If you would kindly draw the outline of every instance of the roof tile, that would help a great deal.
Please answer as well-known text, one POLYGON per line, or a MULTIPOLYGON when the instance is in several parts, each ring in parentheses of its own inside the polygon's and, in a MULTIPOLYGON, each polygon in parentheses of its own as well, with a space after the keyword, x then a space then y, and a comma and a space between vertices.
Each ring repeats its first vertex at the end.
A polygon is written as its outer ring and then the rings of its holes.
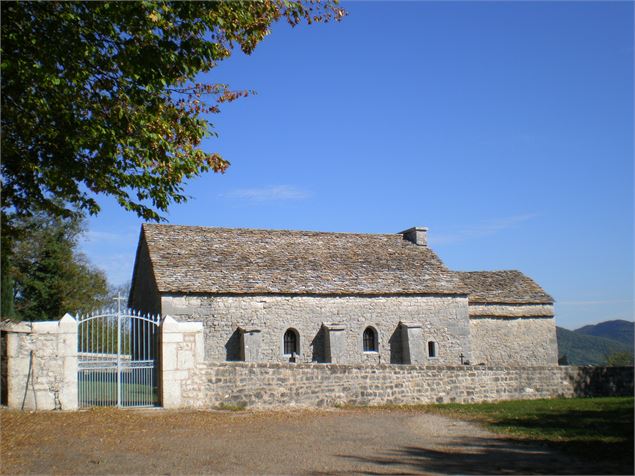
POLYGON ((160 293, 237 293, 366 294, 370 295, 412 293, 461 294, 467 293, 455 273, 448 270, 434 252, 426 246, 418 246, 406 240, 399 234, 361 234, 300 231, 240 229, 144 224, 143 230, 160 293))
POLYGON ((455 272, 463 284, 470 292, 469 299, 470 303, 533 304, 552 304, 555 300, 548 294, 534 281, 519 271, 513 270, 498 271, 455 272))

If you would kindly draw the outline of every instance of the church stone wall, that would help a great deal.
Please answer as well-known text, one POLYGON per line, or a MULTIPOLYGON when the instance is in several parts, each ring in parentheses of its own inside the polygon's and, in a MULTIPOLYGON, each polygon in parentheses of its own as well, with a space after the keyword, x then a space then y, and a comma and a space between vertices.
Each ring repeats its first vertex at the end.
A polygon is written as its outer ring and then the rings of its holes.
POLYGON ((470 328, 472 351, 472 364, 524 366, 532 366, 557 365, 558 355, 555 321, 553 317, 470 317, 470 328))
POLYGON ((289 362, 289 357, 283 356, 283 335, 288 328, 296 329, 300 337, 299 362, 325 362, 325 329, 323 323, 338 323, 344 326, 343 347, 338 355, 338 363, 345 364, 369 363, 403 363, 401 322, 420 323, 422 340, 419 344, 425 350, 426 365, 459 365, 461 353, 467 361, 470 357, 470 346, 467 298, 463 296, 397 296, 375 297, 345 296, 274 296, 270 295, 228 296, 164 296, 161 302, 161 312, 182 321, 202 321, 204 325, 206 361, 217 362, 240 360, 241 329, 260 329, 259 362, 289 362), (366 326, 371 326, 378 332, 379 352, 364 353, 362 335, 366 326), (438 357, 427 358, 427 343, 430 339, 437 343, 438 357))
POLYGON ((503 304, 481 303, 470 303, 469 308, 469 314, 472 318, 473 316, 488 317, 552 317, 554 314, 553 304, 503 304))
POLYGON ((129 302, 129 307, 135 310, 142 311, 143 313, 155 315, 160 313, 161 300, 157 288, 153 270, 146 241, 142 238, 140 241, 135 262, 135 268, 129 302))

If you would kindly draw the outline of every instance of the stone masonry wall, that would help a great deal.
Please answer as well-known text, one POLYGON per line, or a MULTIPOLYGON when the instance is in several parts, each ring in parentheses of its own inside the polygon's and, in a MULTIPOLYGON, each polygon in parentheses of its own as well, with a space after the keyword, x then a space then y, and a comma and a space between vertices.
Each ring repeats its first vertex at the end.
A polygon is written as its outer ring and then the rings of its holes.
POLYGON ((197 365, 197 370, 190 380, 184 383, 182 393, 182 405, 187 407, 210 408, 225 404, 257 408, 268 408, 298 406, 311 407, 342 405, 419 404, 449 402, 467 403, 504 400, 588 396, 633 395, 633 368, 569 367, 550 366, 521 368, 517 367, 429 366, 391 365, 362 365, 234 363, 207 363, 197 365))
POLYGON ((6 336, 6 398, 9 408, 32 410, 77 409, 77 374, 78 370, 77 351, 77 322, 69 314, 58 321, 47 321, 28 323, 5 324, 2 329, 6 336))
POLYGON ((134 278, 130 294, 129 307, 147 314, 155 315, 161 313, 160 304, 160 297, 157 288, 147 244, 142 234, 136 254, 134 278))
POLYGON ((470 317, 470 328, 472 355, 471 364, 518 366, 532 366, 557 365, 558 353, 555 320, 551 317, 470 317))
POLYGON ((470 317, 476 316, 487 317, 552 317, 554 314, 554 308, 552 304, 503 304, 481 303, 469 303, 469 313, 470 317))
POLYGON ((7 405, 8 401, 8 393, 7 391, 8 379, 7 370, 8 372, 7 363, 7 337, 8 333, 5 331, 0 331, 0 404, 7 405))
POLYGON ((246 296, 162 296, 161 312, 174 317, 179 321, 202 321, 204 325, 206 360, 216 362, 240 360, 240 328, 260 329, 260 362, 286 362, 290 358, 282 356, 283 336, 288 327, 295 329, 300 337, 299 362, 326 362, 323 323, 338 323, 344 326, 344 346, 339 363, 353 364, 362 363, 402 363, 400 320, 422 324, 422 347, 427 349, 427 340, 437 341, 438 358, 426 358, 429 365, 458 365, 461 353, 469 360, 470 346, 467 298, 459 296, 401 296, 371 297, 349 296, 294 296, 250 295, 246 296), (367 326, 373 326, 378 333, 379 352, 363 353, 362 333, 367 326))

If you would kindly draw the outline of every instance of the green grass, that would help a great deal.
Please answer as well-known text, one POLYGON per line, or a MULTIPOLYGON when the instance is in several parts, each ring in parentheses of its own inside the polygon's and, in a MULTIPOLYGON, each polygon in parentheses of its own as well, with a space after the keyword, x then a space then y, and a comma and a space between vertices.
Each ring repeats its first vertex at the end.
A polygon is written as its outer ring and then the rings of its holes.
POLYGON ((634 397, 608 397, 606 398, 590 398, 530 400, 475 404, 442 404, 426 406, 426 411, 479 422, 496 432, 512 435, 517 438, 535 441, 539 441, 583 459, 623 464, 632 468, 633 463, 634 429, 634 397))
MULTIPOLYGON (((107 382, 98 382, 79 381, 79 391, 80 401, 84 402, 88 406, 111 406, 116 405, 117 399, 117 395, 116 384, 107 382)), ((135 405, 145 403, 149 400, 153 405, 158 403, 157 389, 149 385, 135 384, 129 384, 122 381, 122 396, 129 405, 135 405)))

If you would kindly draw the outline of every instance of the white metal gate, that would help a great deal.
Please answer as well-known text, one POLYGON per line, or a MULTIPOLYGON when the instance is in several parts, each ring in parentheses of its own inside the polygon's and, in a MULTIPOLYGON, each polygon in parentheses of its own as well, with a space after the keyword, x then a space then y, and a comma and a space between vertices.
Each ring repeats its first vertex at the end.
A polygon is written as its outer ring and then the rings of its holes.
POLYGON ((159 405, 157 386, 157 357, 160 316, 149 316, 130 310, 122 311, 119 304, 117 311, 99 312, 84 316, 78 316, 78 389, 79 407, 102 406, 133 407, 147 407, 159 405))

